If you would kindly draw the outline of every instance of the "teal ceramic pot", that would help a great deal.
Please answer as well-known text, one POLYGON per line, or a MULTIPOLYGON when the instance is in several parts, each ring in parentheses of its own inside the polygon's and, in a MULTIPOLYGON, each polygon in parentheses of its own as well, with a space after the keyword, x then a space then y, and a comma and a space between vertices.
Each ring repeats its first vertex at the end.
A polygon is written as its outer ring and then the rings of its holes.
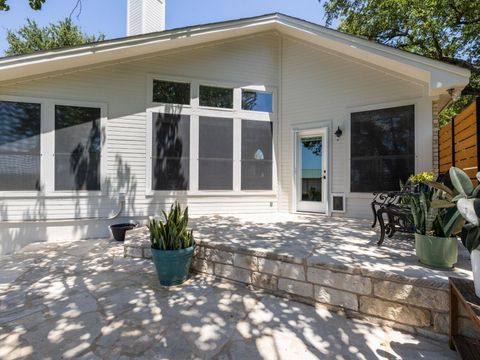
POLYGON ((451 269, 458 260, 458 243, 457 238, 453 237, 446 238, 415 234, 415 242, 416 254, 419 258, 420 262, 428 266, 444 269, 451 269))
POLYGON ((186 281, 189 271, 194 251, 195 245, 189 248, 178 250, 157 250, 152 248, 152 257, 160 284, 164 286, 172 286, 181 284, 186 281))

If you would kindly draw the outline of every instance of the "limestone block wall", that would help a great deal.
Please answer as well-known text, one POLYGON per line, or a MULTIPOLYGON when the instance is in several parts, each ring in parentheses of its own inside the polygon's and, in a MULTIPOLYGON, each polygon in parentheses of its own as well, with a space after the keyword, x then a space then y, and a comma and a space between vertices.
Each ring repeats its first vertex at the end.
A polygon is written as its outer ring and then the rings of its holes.
MULTIPOLYGON (((405 278, 377 271, 373 272, 365 269, 352 269, 330 265, 321 265, 270 254, 266 257, 248 250, 230 249, 224 245, 220 247, 199 243, 196 249, 192 263, 192 271, 203 273, 238 282, 284 297, 293 299, 312 305, 322 304, 334 311, 340 311, 351 317, 362 317, 375 322, 433 338, 445 339, 448 332, 449 295, 447 283, 405 278)), ((130 257, 151 259, 151 251, 146 232, 140 229, 127 235, 125 242, 125 256, 130 257)), ((472 333, 473 328, 465 314, 460 313, 461 319, 460 324, 462 333, 468 336, 479 336, 472 333)))

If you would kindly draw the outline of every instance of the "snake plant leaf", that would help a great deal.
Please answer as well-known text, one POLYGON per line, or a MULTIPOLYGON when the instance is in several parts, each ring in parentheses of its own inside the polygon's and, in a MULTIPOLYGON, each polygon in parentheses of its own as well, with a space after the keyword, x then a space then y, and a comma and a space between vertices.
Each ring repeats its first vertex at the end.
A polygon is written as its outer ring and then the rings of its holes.
POLYGON ((431 204, 431 208, 438 208, 436 209, 443 208, 451 208, 456 207, 456 204, 446 200, 438 199, 434 199, 436 200, 432 200, 431 204))
POLYGON ((480 223, 479 215, 480 213, 480 199, 460 199, 457 203, 458 210, 465 220, 474 225, 479 227, 480 223))
POLYGON ((479 172, 477 172, 476 176, 477 182, 478 180, 480 184, 480 170, 479 172))
POLYGON ((467 174, 462 170, 456 167, 451 167, 449 171, 450 178, 454 187, 456 191, 465 196, 470 196, 474 190, 472 182, 467 174))
POLYGON ((445 185, 441 183, 430 181, 425 181, 424 183, 432 188, 442 191, 446 193, 446 197, 450 200, 454 196, 454 192, 450 188, 445 185))
POLYGON ((449 237, 456 234, 457 233, 461 230, 461 228, 460 224, 464 221, 460 213, 455 209, 452 213, 449 218, 447 217, 448 221, 447 222, 443 227, 443 231, 446 237, 449 237))

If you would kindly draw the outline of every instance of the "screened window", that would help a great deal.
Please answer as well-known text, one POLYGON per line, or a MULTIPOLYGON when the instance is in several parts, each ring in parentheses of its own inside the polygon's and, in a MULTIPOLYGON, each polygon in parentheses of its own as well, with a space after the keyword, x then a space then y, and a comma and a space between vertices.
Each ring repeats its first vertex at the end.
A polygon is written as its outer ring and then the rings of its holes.
POLYGON ((41 119, 41 104, 16 102, 0 101, 0 191, 26 191, 31 190, 35 191, 40 189, 40 149, 41 119))
POLYGON ((273 112, 273 94, 269 92, 265 92, 249 90, 242 90, 242 109, 244 110, 264 112, 269 112, 269 113, 273 112))
POLYGON ((101 108, 55 105, 55 190, 66 191, 93 190, 100 190, 101 148, 101 108))
POLYGON ((190 137, 190 117, 185 115, 167 114, 153 113, 152 166, 152 190, 189 190, 190 137))
POLYGON ((272 123, 265 121, 242 120, 241 145, 241 186, 242 190, 272 190, 272 167, 273 163, 272 158, 272 123))
POLYGON ((199 190, 233 190, 233 119, 220 118, 200 117, 199 132, 199 190))
POLYGON ((186 83, 176 82, 157 80, 153 80, 153 101, 155 102, 173 104, 186 105, 190 105, 190 83, 186 83))
POLYGON ((415 163, 414 107, 414 105, 370 111, 351 113, 351 192, 391 191, 399 189, 400 180, 404 182, 414 173, 415 163))
POLYGON ((200 96, 200 106, 214 107, 219 108, 224 108, 233 109, 233 88, 224 88, 200 85, 200 90, 199 88, 200 96))

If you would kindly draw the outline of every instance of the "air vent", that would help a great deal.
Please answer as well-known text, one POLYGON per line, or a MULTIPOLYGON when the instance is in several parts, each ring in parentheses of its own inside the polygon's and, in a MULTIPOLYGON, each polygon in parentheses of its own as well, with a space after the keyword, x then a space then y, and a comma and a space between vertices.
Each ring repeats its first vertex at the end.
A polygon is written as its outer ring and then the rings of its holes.
POLYGON ((345 194, 341 193, 333 193, 332 196, 332 212, 339 212, 344 213, 345 211, 345 194))

